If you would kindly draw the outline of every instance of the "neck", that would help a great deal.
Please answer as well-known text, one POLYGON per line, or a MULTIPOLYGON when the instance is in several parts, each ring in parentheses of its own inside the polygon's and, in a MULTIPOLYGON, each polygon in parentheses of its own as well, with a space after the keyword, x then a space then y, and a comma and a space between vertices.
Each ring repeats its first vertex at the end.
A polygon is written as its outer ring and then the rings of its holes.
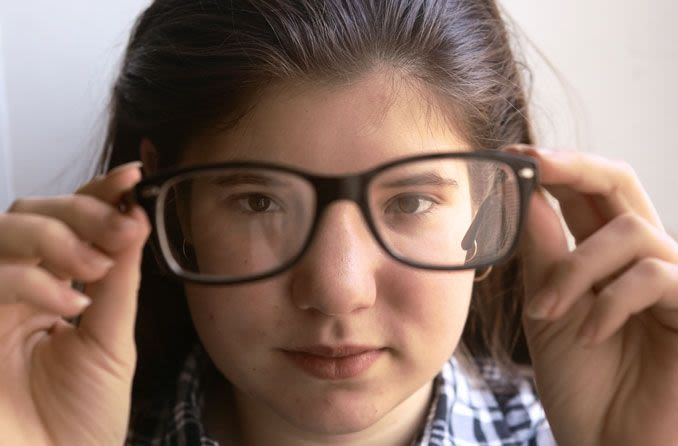
POLYGON ((262 402, 254 400, 236 389, 229 391, 227 385, 221 385, 221 389, 214 387, 206 393, 205 420, 208 433, 223 446, 234 445, 261 446, 274 444, 278 446, 317 446, 321 445, 364 446, 409 446, 426 421, 432 393, 432 382, 429 382, 387 413, 375 423, 362 431, 342 434, 326 434, 302 430, 281 417, 262 402))

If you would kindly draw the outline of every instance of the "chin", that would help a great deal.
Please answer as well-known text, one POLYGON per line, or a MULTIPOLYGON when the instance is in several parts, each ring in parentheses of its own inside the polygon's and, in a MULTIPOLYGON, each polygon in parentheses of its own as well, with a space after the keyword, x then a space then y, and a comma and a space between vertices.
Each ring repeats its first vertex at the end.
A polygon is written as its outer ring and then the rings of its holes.
POLYGON ((384 411, 371 405, 367 407, 355 407, 355 405, 350 405, 350 407, 328 407, 322 410, 310 411, 293 411, 292 418, 287 421, 294 425, 299 429, 308 433, 321 436, 336 435, 336 436, 349 435, 363 431, 369 428, 378 422, 384 415, 384 411))

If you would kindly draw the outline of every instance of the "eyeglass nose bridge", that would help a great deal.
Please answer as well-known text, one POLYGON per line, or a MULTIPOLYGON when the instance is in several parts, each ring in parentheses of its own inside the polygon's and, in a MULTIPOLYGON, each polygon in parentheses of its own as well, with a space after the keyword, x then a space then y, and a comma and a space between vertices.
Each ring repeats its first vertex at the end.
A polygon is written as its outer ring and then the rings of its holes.
POLYGON ((304 246, 299 253, 293 263, 305 255, 320 229, 320 222, 328 207, 338 201, 345 200, 355 203, 359 210, 362 221, 374 242, 387 254, 393 256, 379 235, 370 214, 368 199, 368 192, 369 182, 372 177, 371 173, 365 173, 347 176, 313 176, 309 179, 315 189, 317 202, 314 220, 311 230, 308 235, 304 246))
POLYGON ((335 176, 313 177, 311 181, 315 187, 317 200, 315 216, 312 232, 309 233, 307 243, 301 254, 315 237, 322 217, 329 206, 335 202, 343 200, 347 200, 356 204, 359 209, 362 218, 372 236, 381 247, 388 252, 388 248, 384 244, 378 234, 370 215, 367 199, 367 188, 371 175, 365 174, 358 174, 349 176, 335 176))
POLYGON ((337 177, 318 177, 314 178, 314 184, 316 189, 317 203, 317 214, 321 215, 329 205, 336 201, 343 200, 347 200, 355 202, 361 209, 364 209, 365 201, 365 186, 366 182, 364 177, 356 175, 355 176, 337 177))

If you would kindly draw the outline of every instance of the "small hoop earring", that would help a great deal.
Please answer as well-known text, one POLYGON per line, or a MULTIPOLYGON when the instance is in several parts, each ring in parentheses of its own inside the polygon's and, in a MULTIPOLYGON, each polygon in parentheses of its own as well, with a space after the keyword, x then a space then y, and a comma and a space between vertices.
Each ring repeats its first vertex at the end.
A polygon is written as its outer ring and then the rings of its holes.
POLYGON ((489 275, 493 268, 493 265, 490 265, 483 273, 478 276, 474 277, 474 282, 480 282, 486 279, 489 275))
POLYGON ((473 245, 473 250, 471 255, 470 256, 467 254, 466 262, 469 262, 475 258, 478 252, 478 247, 477 242, 474 238, 473 245))
POLYGON ((192 247, 188 246, 187 241, 185 238, 182 243, 182 252, 185 258, 187 259, 191 259, 192 257, 193 252, 192 247))

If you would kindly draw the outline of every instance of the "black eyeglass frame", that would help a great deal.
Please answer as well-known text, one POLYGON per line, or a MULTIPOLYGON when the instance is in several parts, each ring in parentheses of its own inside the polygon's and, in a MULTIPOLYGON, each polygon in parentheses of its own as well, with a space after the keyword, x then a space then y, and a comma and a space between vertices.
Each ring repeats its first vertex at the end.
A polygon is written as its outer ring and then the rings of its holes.
POLYGON ((217 285, 234 285, 270 278, 292 267, 306 252, 317 231, 319 220, 328 206, 337 200, 348 200, 357 204, 372 235, 383 251, 400 263, 419 269, 439 271, 453 271, 482 268, 502 263, 510 257, 515 249, 523 227, 530 195, 539 183, 539 175, 537 162, 529 157, 517 154, 511 154, 496 150, 475 150, 477 151, 441 152, 400 158, 361 172, 349 175, 317 175, 286 165, 266 162, 238 161, 198 165, 187 167, 169 169, 149 176, 141 180, 124 199, 124 206, 137 202, 144 210, 152 225, 151 245, 160 267, 174 278, 194 283, 217 285), (157 200, 164 184, 169 180, 182 175, 203 171, 218 170, 224 168, 250 168, 267 169, 295 175, 302 178, 314 187, 316 195, 316 207, 311 228, 302 247, 297 254, 275 269, 256 275, 233 279, 204 276, 181 269, 177 270, 166 258, 172 255, 163 249, 157 224, 158 214, 157 200), (384 171, 403 164, 437 159, 468 159, 497 161, 502 162, 512 169, 518 181, 520 204, 516 236, 508 250, 500 257, 492 261, 479 262, 471 266, 467 265, 451 266, 432 265, 409 260, 392 251, 383 240, 372 218, 367 196, 370 183, 374 177, 384 171))

